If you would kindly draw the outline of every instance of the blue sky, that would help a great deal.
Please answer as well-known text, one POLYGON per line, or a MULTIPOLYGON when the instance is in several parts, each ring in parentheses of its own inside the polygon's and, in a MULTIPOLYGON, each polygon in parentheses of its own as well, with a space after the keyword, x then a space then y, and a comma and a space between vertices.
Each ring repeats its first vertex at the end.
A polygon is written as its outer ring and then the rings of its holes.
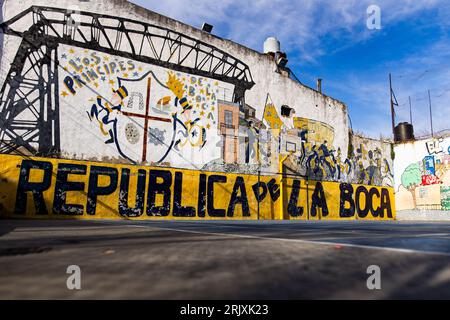
POLYGON ((411 96, 413 117, 416 135, 429 134, 430 128, 427 90, 430 89, 433 108, 433 123, 435 131, 450 128, 450 19, 450 2, 446 0, 386 0, 382 1, 366 0, 204 0, 170 0, 158 1, 133 0, 134 3, 197 27, 206 22, 214 25, 213 34, 238 42, 261 52, 263 43, 268 36, 276 36, 281 42, 282 48, 288 55, 290 67, 301 81, 307 85, 314 87, 316 77, 323 78, 323 92, 342 101, 349 106, 353 129, 372 137, 389 136, 391 132, 389 100, 388 73, 393 73, 393 85, 400 105, 397 109, 397 122, 409 120, 409 109, 408 96, 411 96), (381 30, 370 30, 366 27, 367 7, 374 4, 381 8, 381 30))

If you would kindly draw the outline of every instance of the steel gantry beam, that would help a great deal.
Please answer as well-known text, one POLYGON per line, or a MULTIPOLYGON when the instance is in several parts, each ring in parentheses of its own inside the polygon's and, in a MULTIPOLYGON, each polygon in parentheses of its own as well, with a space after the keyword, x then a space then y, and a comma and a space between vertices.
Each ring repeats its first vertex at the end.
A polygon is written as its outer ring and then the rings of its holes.
POLYGON ((94 50, 130 58, 131 59, 201 76, 212 78, 233 84, 240 88, 249 89, 253 87, 254 83, 248 66, 243 62, 223 51, 211 45, 178 32, 159 26, 125 18, 86 12, 75 12, 57 8, 33 6, 7 22, 0 25, 4 33, 22 36, 27 32, 13 29, 14 24, 19 21, 27 21, 31 27, 36 26, 35 30, 43 37, 55 42, 94 50))

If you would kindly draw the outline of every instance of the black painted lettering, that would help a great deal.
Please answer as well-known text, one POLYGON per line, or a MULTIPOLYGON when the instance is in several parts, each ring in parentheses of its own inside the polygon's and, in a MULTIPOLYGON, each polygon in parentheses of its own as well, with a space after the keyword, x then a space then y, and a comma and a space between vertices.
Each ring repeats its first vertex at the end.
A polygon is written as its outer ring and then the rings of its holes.
POLYGON ((130 208, 128 203, 130 183, 130 169, 122 169, 120 186, 119 199, 119 214, 125 217, 138 217, 142 215, 144 211, 144 206, 146 178, 146 171, 142 169, 138 170, 135 204, 134 208, 130 208))
POLYGON ((232 193, 230 202, 228 207, 227 216, 229 217, 233 217, 234 215, 235 206, 239 204, 243 207, 242 208, 243 216, 246 217, 250 216, 250 213, 248 201, 245 185, 244 179, 241 177, 237 177, 235 183, 232 193), (238 193, 240 193, 239 197, 238 193))
MULTIPOLYGON (((225 183, 227 182, 227 178, 226 176, 218 175, 212 175, 208 177, 207 199, 207 205, 208 215, 211 217, 225 217, 226 215, 226 210, 224 209, 218 209, 214 207, 214 184, 217 183, 225 183)), ((218 194, 224 194, 223 190, 222 192, 218 194)))
POLYGON ((102 196, 109 195, 115 192, 117 188, 118 182, 118 171, 116 168, 97 166, 91 166, 89 179, 88 194, 86 210, 88 215, 95 215, 96 211, 97 201, 98 196, 102 196), (106 186, 99 186, 99 177, 102 176, 109 177, 109 184, 106 186))
POLYGON ((76 94, 76 90, 74 88, 74 81, 71 76, 66 76, 63 81, 68 90, 74 95, 76 94))
POLYGON ((267 184, 269 192, 273 202, 276 202, 280 196, 280 189, 279 184, 277 184, 275 179, 271 179, 267 184))
POLYGON ((376 210, 374 207, 374 196, 376 196, 379 200, 380 198, 380 194, 377 188, 371 188, 369 192, 369 196, 371 200, 371 212, 373 217, 378 217, 381 213, 381 206, 379 206, 376 210))
POLYGON ((27 192, 32 192, 34 203, 36 210, 36 214, 41 215, 47 215, 48 213, 43 195, 44 191, 48 190, 51 184, 51 179, 53 166, 50 162, 27 160, 23 160, 21 165, 16 198, 15 209, 15 214, 25 214, 27 207, 27 192), (39 170, 43 171, 43 178, 41 182, 30 182, 30 173, 32 169, 35 170, 39 170))
POLYGON ((164 170, 150 170, 149 185, 148 191, 148 195, 147 216, 167 216, 170 214, 171 204, 171 193, 172 175, 170 171, 164 170), (156 194, 163 194, 163 206, 155 206, 156 198, 156 194), (162 180, 162 182, 158 184, 158 178, 162 180))
POLYGON ((173 216, 184 217, 195 217, 196 213, 196 211, 194 207, 184 206, 182 206, 182 182, 183 176, 182 172, 176 172, 175 175, 174 187, 173 206, 173 216))
POLYGON ((357 213, 360 218, 366 218, 372 206, 371 198, 367 189, 363 186, 359 186, 356 190, 355 195, 355 205, 357 213), (361 197, 362 193, 364 196, 364 203, 365 203, 364 207, 361 207, 361 197))
POLYGON ((84 191, 85 187, 85 182, 69 182, 69 175, 86 175, 87 169, 86 165, 59 163, 58 168, 54 195, 53 208, 53 214, 74 215, 83 215, 84 210, 84 206, 80 204, 70 204, 66 203, 67 192, 72 191, 84 191))
POLYGON ((324 217, 328 216, 328 210, 327 203, 322 183, 318 182, 317 181, 314 192, 312 196, 311 216, 314 217, 317 215, 318 208, 320 208, 321 209, 322 217, 324 217))
POLYGON ((387 217, 392 218, 392 213, 391 202, 389 193, 388 189, 384 188, 382 188, 381 193, 381 202, 380 215, 383 219, 385 210, 386 212, 387 217))
POLYGON ((206 190, 207 176, 204 174, 200 174, 199 185, 198 204, 198 216, 201 217, 205 217, 206 213, 206 190))
POLYGON ((304 208, 300 206, 300 207, 297 206, 301 187, 301 183, 300 180, 294 180, 290 197, 287 210, 289 215, 293 217, 298 217, 302 216, 304 212, 304 208))
POLYGON ((353 198, 352 199, 353 193, 353 188, 351 184, 345 183, 341 183, 340 186, 340 217, 341 217, 345 218, 354 216, 355 212, 355 204, 353 198), (345 208, 347 203, 349 204, 349 208, 345 208))
POLYGON ((263 182, 259 182, 255 184, 252 187, 256 200, 260 203, 264 200, 267 195, 268 191, 266 184, 263 182))

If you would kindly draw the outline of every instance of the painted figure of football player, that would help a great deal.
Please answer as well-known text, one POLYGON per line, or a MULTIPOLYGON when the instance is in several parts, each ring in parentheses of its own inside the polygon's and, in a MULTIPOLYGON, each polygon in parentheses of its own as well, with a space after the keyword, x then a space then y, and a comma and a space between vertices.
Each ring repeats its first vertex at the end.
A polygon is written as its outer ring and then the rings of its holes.
POLYGON ((97 98, 97 103, 92 105, 90 112, 88 115, 91 121, 94 119, 98 122, 100 130, 103 135, 107 137, 105 144, 110 144, 114 143, 120 155, 134 163, 134 161, 127 157, 122 151, 118 140, 117 127, 117 117, 121 112, 123 105, 123 101, 128 95, 128 91, 125 86, 121 86, 120 88, 114 91, 110 100, 106 101, 103 97, 99 96, 97 98))

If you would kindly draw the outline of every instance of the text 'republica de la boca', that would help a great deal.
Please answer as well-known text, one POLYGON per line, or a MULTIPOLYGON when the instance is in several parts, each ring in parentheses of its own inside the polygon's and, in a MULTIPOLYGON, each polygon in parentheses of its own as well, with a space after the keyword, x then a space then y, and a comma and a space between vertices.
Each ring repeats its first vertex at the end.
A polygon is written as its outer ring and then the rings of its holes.
POLYGON ((9 185, 2 186, 0 195, 2 212, 11 215, 27 215, 44 216, 49 215, 109 218, 125 217, 146 218, 155 217, 206 218, 291 219, 319 218, 324 219, 394 219, 393 188, 322 181, 306 181, 298 179, 283 178, 283 184, 280 176, 261 176, 172 169, 119 165, 105 165, 89 162, 39 158, 21 159, 21 157, 1 155, 3 166, 7 166, 6 177, 0 183, 9 185))

